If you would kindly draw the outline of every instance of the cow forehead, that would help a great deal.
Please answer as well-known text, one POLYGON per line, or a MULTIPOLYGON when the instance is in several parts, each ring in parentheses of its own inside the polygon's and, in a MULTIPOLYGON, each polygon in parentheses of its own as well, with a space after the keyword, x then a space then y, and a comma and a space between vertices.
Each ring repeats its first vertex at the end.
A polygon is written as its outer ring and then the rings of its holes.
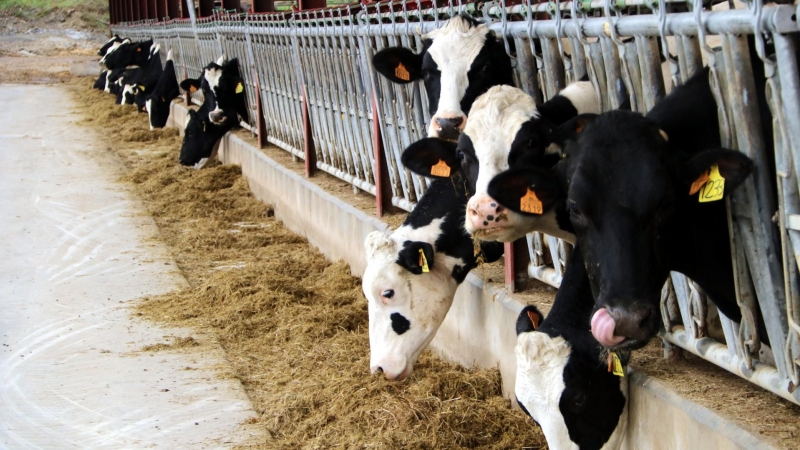
POLYGON ((216 67, 209 67, 204 70, 204 77, 209 85, 210 88, 215 90, 218 87, 223 74, 223 69, 216 67))
POLYGON ((446 25, 427 34, 425 39, 432 39, 432 43, 428 50, 430 56, 437 63, 439 70, 444 71, 450 68, 458 70, 468 69, 485 44, 488 28, 483 24, 475 25, 460 17, 456 17, 448 21, 446 25))
POLYGON ((479 160, 482 152, 490 152, 493 147, 497 147, 507 155, 516 136, 523 124, 534 118, 539 118, 539 113, 533 98, 520 89, 510 86, 502 85, 493 87, 477 98, 469 112, 467 124, 463 132, 470 137, 479 160))

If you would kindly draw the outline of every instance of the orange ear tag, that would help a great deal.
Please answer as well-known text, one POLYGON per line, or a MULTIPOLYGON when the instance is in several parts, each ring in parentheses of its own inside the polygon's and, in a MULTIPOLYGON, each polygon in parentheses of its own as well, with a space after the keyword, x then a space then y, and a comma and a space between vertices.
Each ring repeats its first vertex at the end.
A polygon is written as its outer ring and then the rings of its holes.
POLYGON ((398 63, 398 64, 395 69, 395 74, 396 78, 406 81, 410 81, 410 74, 408 71, 402 63, 398 63))
POLYGON ((193 93, 197 91, 197 88, 194 86, 190 86, 189 91, 189 92, 193 93))
POLYGON ((442 160, 440 158, 439 162, 431 167, 431 175, 439 177, 449 177, 451 170, 449 166, 442 160))
POLYGON ((531 311, 527 311, 527 315, 529 319, 530 320, 534 330, 537 330, 539 326, 539 315, 536 314, 531 311))
POLYGON ((693 195, 699 191, 702 186, 706 184, 709 179, 709 171, 706 171, 696 179, 692 184, 690 190, 689 195, 693 195))
POLYGON ((235 89, 235 93, 238 94, 243 92, 244 88, 242 83, 238 83, 235 89))
POLYGON ((429 266, 423 250, 421 247, 419 250, 419 265, 421 268, 423 273, 427 273, 430 272, 429 266))
POLYGON ((527 213, 536 214, 543 214, 542 202, 539 200, 534 191, 527 187, 527 192, 520 200, 520 210, 527 213))
POLYGON ((137 52, 141 52, 141 47, 137 47, 137 51, 136 49, 137 52))

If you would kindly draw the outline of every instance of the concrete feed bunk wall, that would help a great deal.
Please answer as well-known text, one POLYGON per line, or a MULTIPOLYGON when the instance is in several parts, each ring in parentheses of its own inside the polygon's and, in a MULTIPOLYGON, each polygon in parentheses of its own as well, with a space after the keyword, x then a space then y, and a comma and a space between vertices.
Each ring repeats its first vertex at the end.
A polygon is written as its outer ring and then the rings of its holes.
MULTIPOLYGON (((388 225, 328 193, 318 186, 279 164, 235 134, 228 133, 220 143, 218 156, 223 163, 240 165, 253 193, 263 201, 273 205, 276 217, 290 229, 306 238, 332 260, 343 260, 349 264, 353 273, 360 277, 366 266, 363 243, 369 232, 389 230, 388 225)), ((514 349, 516 342, 514 323, 523 305, 504 290, 484 285, 482 278, 471 273, 457 291, 452 307, 430 346, 441 357, 468 367, 499 368, 502 377, 504 395, 512 400, 516 368, 514 349)), ((709 410, 680 397, 661 384, 643 374, 632 372, 630 377, 629 426, 624 448, 628 450, 669 448, 746 449, 767 449, 774 448, 753 435, 709 410)), ((184 104, 173 102, 169 125, 182 128, 187 112, 184 104)))

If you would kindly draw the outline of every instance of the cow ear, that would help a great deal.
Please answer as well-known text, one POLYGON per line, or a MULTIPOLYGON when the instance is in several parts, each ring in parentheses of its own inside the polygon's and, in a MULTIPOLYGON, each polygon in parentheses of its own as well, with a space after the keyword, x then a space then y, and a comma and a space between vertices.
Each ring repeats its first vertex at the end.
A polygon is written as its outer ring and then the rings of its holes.
POLYGON ((456 156, 457 145, 456 143, 436 138, 423 138, 409 146, 403 153, 401 159, 402 164, 411 171, 417 174, 428 177, 437 178, 449 178, 455 171, 460 170, 460 165, 456 156))
POLYGON ((201 85, 200 79, 195 79, 187 78, 180 83, 180 86, 184 91, 195 92, 200 89, 201 85))
POLYGON ((550 129, 547 135, 549 145, 544 154, 559 154, 563 156, 564 152, 569 141, 576 139, 589 123, 595 120, 599 116, 596 114, 581 114, 554 128, 550 129))
POLYGON ((433 247, 430 243, 417 241, 406 241, 401 249, 398 253, 397 263, 406 270, 417 275, 427 272, 433 269, 435 253, 433 247))
POLYGON ((487 189, 487 193, 500 204, 514 212, 526 215, 540 215, 547 211, 557 202, 565 197, 553 172, 539 168, 520 168, 506 171, 494 177, 490 182, 487 189))
POLYGON ((693 196, 696 192, 695 183, 702 184, 702 179, 707 177, 712 167, 716 165, 720 174, 725 180, 723 195, 729 194, 741 184, 753 170, 753 161, 741 152, 725 149, 717 149, 703 152, 690 159, 683 169, 682 177, 687 186, 686 192, 693 196))
POLYGON ((375 54, 372 60, 374 68, 386 78, 395 83, 405 84, 419 79, 421 75, 422 61, 423 57, 404 47, 390 47, 382 50, 375 54))
POLYGON ((533 305, 524 306, 517 319, 516 326, 516 333, 517 335, 528 332, 536 331, 540 326, 544 319, 544 317, 540 311, 533 305))

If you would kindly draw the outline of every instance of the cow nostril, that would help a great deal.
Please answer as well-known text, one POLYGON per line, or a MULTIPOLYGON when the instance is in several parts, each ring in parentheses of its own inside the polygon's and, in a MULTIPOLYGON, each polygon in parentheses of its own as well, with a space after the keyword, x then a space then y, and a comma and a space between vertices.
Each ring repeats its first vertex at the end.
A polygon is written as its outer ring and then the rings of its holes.
POLYGON ((505 207, 501 206, 503 205, 498 205, 496 208, 496 213, 499 214, 505 211, 505 207))
POLYGON ((377 367, 376 372, 377 373, 383 373, 383 371, 382 367, 378 366, 380 367, 377 367))

